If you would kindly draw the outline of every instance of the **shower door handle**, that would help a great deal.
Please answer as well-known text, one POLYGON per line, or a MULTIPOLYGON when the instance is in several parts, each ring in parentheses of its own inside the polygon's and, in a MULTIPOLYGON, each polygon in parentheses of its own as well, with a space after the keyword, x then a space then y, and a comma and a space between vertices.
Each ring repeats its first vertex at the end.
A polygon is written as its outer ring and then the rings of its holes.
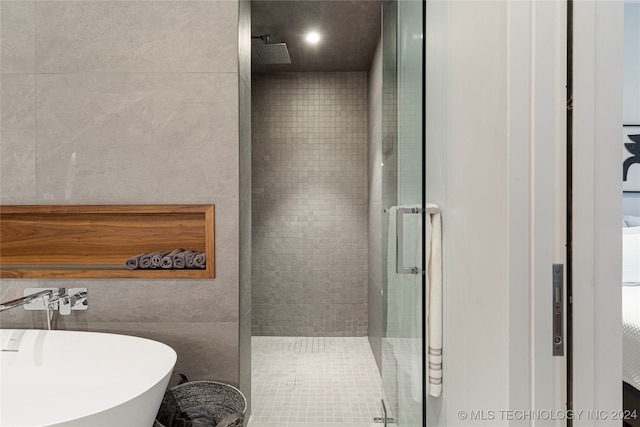
POLYGON ((403 242, 404 244, 403 227, 403 219, 405 214, 417 214, 421 213, 421 208, 414 208, 398 207, 396 214, 396 274, 418 274, 420 270, 418 267, 405 267, 404 263, 403 242))

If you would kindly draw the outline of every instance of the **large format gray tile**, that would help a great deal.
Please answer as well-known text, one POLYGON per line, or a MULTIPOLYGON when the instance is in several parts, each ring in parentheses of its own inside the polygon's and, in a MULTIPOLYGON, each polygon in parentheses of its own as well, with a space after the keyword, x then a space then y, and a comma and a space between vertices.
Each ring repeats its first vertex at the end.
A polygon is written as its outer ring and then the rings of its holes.
POLYGON ((35 20, 35 2, 31 1, 1 1, 0 6, 0 71, 3 73, 35 73, 35 37, 36 33, 35 20))
POLYGON ((226 1, 164 1, 160 2, 138 1, 48 1, 36 2, 36 12, 38 27, 36 42, 37 47, 36 66, 39 73, 104 72, 237 72, 237 41, 238 5, 236 0, 226 1))
POLYGON ((4 203, 12 203, 27 202, 36 198, 36 137, 35 104, 35 74, 3 74, 0 89, 0 125, 0 197, 4 203))
POLYGON ((169 203, 182 198, 238 197, 238 191, 238 88, 237 74, 175 74, 154 73, 150 74, 109 74, 37 75, 37 139, 38 196, 46 200, 62 200, 77 203, 98 203, 108 199, 123 202, 169 203))
POLYGON ((0 135, 0 199, 3 204, 25 204, 34 203, 36 196, 36 178, 35 173, 36 169, 35 130, 3 129, 0 135))
POLYGON ((238 326, 237 322, 193 323, 186 323, 174 322, 167 318, 167 322, 133 323, 90 323, 86 326, 88 331, 115 333, 138 336, 155 340, 167 344, 177 352, 178 358, 174 370, 186 374, 190 380, 214 380, 229 383, 237 386, 238 376, 238 326))
POLYGON ((83 286, 88 288, 90 297, 89 310, 76 314, 77 319, 85 319, 90 322, 161 322, 168 317, 176 322, 208 322, 219 321, 223 322, 238 321, 237 291, 234 287, 235 283, 224 283, 209 279, 192 279, 179 281, 126 279, 119 281, 87 281, 83 286))
POLYGON ((35 130, 36 119, 35 114, 35 74, 3 74, 1 77, 1 119, 2 130, 27 130, 31 131, 35 130))

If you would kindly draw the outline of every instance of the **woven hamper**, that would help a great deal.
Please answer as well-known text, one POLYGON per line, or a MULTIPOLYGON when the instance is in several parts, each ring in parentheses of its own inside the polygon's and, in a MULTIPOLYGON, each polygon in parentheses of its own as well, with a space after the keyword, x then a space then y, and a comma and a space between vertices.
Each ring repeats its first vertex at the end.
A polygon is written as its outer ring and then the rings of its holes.
MULTIPOLYGON (((207 415, 215 421, 214 427, 240 427, 244 425, 244 415, 247 403, 245 398, 240 390, 228 384, 212 381, 190 381, 175 386, 168 389, 163 398, 163 403, 175 407, 181 412, 198 411, 207 415)), ((169 427, 156 420, 153 427, 169 427)))

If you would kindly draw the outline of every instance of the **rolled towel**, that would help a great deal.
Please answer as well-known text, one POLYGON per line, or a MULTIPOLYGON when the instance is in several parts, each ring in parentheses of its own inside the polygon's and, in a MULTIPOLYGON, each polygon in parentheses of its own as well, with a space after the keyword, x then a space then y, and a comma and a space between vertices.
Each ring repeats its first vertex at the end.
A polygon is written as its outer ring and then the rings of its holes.
POLYGON ((174 423, 178 419, 184 422, 186 422, 184 426, 190 425, 186 423, 191 422, 193 427, 216 427, 217 425, 214 418, 210 416, 206 413, 195 409, 186 409, 180 413, 179 418, 174 419, 174 423))
POLYGON ((185 267, 188 268, 194 268, 194 259, 197 253, 195 252, 191 252, 186 255, 185 256, 185 267))
POLYGON ((158 251, 160 252, 155 252, 151 254, 151 267, 153 268, 157 268, 161 267, 162 260, 164 256, 165 256, 170 252, 162 251, 158 251))
POLYGON ((220 420, 215 426, 216 427, 242 426, 243 424, 244 419, 244 415, 240 413, 233 413, 229 415, 220 420))
POLYGON ((166 427, 212 427, 216 426, 215 421, 211 416, 203 412, 189 409, 185 411, 182 411, 168 403, 162 402, 156 417, 156 421, 166 427))
POLYGON ((177 408, 163 401, 160 406, 160 407, 156 416, 156 421, 164 426, 168 426, 170 427, 175 417, 178 412, 177 408))
POLYGON ((199 268, 205 268, 206 266, 206 255, 204 252, 200 252, 195 255, 193 263, 194 267, 199 268))
POLYGON ((139 267, 139 259, 145 255, 144 253, 128 258, 125 262, 125 266, 126 268, 131 270, 136 269, 139 267))
POLYGON ((174 255, 172 260, 173 262, 173 268, 180 269, 184 269, 186 265, 186 261, 185 259, 188 254, 192 253, 192 251, 188 250, 187 250, 174 255))
POLYGON ((139 268, 144 269, 148 269, 152 267, 151 255, 153 254, 149 253, 145 253, 139 258, 138 263, 139 268))
POLYGON ((165 269, 168 269, 173 268, 173 257, 178 254, 184 251, 182 250, 184 249, 176 249, 171 252, 167 254, 162 258, 161 263, 161 267, 165 269))

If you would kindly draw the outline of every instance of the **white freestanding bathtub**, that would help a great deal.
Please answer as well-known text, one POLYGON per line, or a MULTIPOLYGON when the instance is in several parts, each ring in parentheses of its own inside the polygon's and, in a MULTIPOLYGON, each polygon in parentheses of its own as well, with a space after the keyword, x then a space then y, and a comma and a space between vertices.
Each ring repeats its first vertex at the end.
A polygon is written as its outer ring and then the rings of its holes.
POLYGON ((150 340, 131 336, 89 332, 5 329, 0 331, 0 427, 151 427, 153 423, 177 357, 175 351, 165 344, 150 340))

